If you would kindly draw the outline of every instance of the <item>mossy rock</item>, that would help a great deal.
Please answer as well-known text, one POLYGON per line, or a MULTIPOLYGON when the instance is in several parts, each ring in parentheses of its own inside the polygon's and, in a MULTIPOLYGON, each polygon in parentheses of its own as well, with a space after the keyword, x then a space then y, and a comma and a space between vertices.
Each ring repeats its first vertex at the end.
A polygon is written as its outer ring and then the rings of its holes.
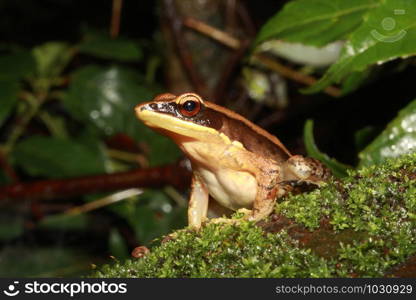
POLYGON ((330 182, 321 188, 308 193, 287 196, 278 203, 275 213, 267 220, 254 224, 243 220, 237 225, 209 224, 197 232, 186 230, 177 231, 175 238, 167 238, 142 258, 106 265, 93 273, 91 277, 384 277, 416 277, 416 153, 397 159, 388 161, 382 165, 374 166, 353 172, 343 180, 330 182))

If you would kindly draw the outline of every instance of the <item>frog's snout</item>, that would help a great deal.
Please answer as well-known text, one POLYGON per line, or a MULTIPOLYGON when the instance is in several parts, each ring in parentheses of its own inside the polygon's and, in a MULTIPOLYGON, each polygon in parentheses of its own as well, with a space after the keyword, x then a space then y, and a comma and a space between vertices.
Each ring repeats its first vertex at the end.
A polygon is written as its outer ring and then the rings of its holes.
POLYGON ((149 111, 150 109, 150 111, 154 110, 154 106, 153 108, 152 105, 154 103, 142 103, 135 106, 135 111, 138 116, 143 112, 145 111, 149 111))

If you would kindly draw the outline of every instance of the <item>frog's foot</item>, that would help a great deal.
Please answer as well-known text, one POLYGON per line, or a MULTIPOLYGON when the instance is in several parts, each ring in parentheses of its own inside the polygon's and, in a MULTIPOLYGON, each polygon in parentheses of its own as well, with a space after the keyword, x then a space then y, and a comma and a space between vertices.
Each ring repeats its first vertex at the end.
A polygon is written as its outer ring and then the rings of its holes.
POLYGON ((190 227, 186 227, 182 229, 179 229, 163 237, 162 242, 163 243, 173 240, 177 239, 179 234, 179 233, 184 232, 190 232, 199 230, 196 228, 190 227))
POLYGON ((322 163, 318 160, 308 157, 304 157, 300 155, 294 155, 287 160, 283 165, 283 168, 285 176, 285 180, 289 181, 294 180, 305 182, 317 185, 320 185, 331 177, 331 171, 322 163))
POLYGON ((242 214, 244 216, 241 218, 245 219, 250 218, 248 217, 252 214, 252 210, 250 210, 245 208, 241 208, 237 210, 237 211, 238 214, 242 214))
POLYGON ((238 219, 233 219, 229 218, 219 217, 220 218, 215 218, 208 220, 206 224, 228 224, 232 225, 237 224, 242 220, 238 219))
POLYGON ((252 215, 252 210, 246 209, 247 208, 242 208, 238 210, 235 212, 239 215, 238 218, 228 218, 222 217, 210 219, 206 222, 209 224, 237 224, 244 220, 249 220, 251 215, 252 215))

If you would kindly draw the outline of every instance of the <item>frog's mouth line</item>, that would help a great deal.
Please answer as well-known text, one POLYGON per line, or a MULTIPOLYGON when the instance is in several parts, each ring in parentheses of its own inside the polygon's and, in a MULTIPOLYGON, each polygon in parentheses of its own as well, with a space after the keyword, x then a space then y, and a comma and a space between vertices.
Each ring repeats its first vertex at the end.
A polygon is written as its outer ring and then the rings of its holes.
POLYGON ((215 129, 197 124, 190 121, 186 121, 173 116, 169 114, 157 112, 145 109, 141 109, 140 106, 136 108, 136 113, 137 117, 141 120, 148 126, 154 128, 158 128, 184 136, 189 137, 200 139, 202 133, 202 137, 205 133, 210 136, 214 135, 218 135, 218 133, 215 129))
POLYGON ((233 144, 243 148, 240 142, 230 140, 229 137, 224 134, 219 132, 213 128, 201 125, 188 121, 177 118, 169 114, 162 113, 144 109, 139 105, 136 109, 136 114, 138 118, 144 122, 144 124, 153 129, 159 131, 165 135, 170 136, 174 138, 174 135, 184 137, 180 139, 188 138, 201 141, 207 141, 215 144, 215 140, 220 143, 233 144))

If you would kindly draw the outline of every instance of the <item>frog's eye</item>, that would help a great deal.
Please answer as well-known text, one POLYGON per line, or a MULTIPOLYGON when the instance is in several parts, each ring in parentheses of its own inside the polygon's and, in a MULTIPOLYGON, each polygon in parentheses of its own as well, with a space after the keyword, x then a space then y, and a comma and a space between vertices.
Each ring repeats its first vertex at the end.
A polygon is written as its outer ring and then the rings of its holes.
POLYGON ((201 105, 199 101, 197 100, 186 100, 181 104, 180 105, 180 113, 184 116, 188 117, 192 117, 196 115, 200 110, 201 109, 201 105))

